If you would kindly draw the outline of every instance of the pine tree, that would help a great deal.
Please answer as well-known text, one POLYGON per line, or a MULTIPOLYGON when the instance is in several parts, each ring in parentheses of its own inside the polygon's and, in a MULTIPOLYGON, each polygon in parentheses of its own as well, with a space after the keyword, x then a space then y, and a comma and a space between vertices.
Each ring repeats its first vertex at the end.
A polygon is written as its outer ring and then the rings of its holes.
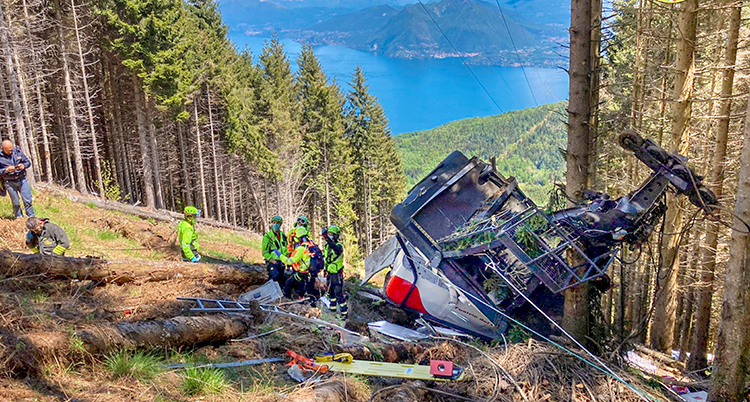
POLYGON ((311 47, 305 45, 298 59, 299 70, 297 79, 302 107, 301 126, 303 130, 302 151, 304 155, 308 194, 308 210, 315 221, 315 226, 321 227, 335 224, 343 228, 346 232, 351 230, 350 225, 353 218, 351 206, 351 190, 352 186, 350 157, 348 140, 344 136, 343 116, 342 114, 343 100, 338 87, 334 84, 329 83, 311 47))
POLYGON ((383 111, 376 98, 369 93, 369 88, 363 71, 359 65, 355 70, 347 97, 346 109, 346 135, 349 140, 353 163, 354 199, 353 205, 357 218, 355 233, 364 253, 369 254, 385 236, 385 220, 389 215, 391 209, 400 198, 405 182, 400 160, 383 111))

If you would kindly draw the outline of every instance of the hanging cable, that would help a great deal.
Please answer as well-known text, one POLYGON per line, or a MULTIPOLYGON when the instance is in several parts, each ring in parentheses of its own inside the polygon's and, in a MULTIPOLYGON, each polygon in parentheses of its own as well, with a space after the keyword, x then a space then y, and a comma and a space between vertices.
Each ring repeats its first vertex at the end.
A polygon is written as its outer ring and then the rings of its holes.
POLYGON ((536 304, 496 267, 494 259, 490 256, 486 254, 484 255, 489 258, 489 262, 486 263, 500 278, 508 284, 515 293, 521 295, 524 299, 556 328, 559 330, 577 346, 591 357, 596 363, 592 362, 563 346, 555 342, 501 311, 497 310, 501 314, 516 324, 522 327, 528 331, 542 338, 594 368, 612 377, 632 390, 643 400, 647 402, 657 402, 644 392, 629 383, 605 364, 602 360, 586 348, 540 308, 536 304))
POLYGON ((460 53, 450 40, 442 29, 437 22, 429 12, 424 4, 422 0, 418 0, 420 5, 431 20, 452 48, 459 58, 463 64, 474 78, 483 90, 493 103, 500 111, 502 114, 504 111, 500 106, 468 64, 465 59, 460 53))
POLYGON ((496 0, 496 3, 504 24, 520 66, 526 82, 535 104, 535 106, 539 106, 537 101, 533 90, 525 70, 525 68, 521 60, 514 40, 506 20, 505 15, 499 3, 499 0, 496 0))
MULTIPOLYGON (((561 100, 555 96, 552 92, 547 86, 546 81, 544 81, 540 75, 538 69, 533 69, 538 79, 545 91, 551 98, 555 100, 555 102, 560 102, 561 100)), ((522 20, 516 6, 516 1, 512 1, 511 3, 513 7, 517 20, 520 24, 522 20)), ((522 29, 521 33, 525 40, 528 44, 528 38, 522 29)))

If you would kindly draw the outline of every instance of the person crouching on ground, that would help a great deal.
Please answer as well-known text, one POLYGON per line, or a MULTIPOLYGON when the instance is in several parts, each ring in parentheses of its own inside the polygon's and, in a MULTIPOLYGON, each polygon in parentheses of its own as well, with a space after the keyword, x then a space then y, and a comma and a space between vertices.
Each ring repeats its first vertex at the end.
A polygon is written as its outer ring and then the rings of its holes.
POLYGON ((26 237, 26 245, 36 253, 43 255, 54 255, 63 256, 66 251, 70 246, 70 242, 66 233, 61 227, 51 222, 47 219, 40 219, 35 217, 31 217, 26 220, 26 227, 29 230, 26 237))
POLYGON ((271 229, 264 236, 262 240, 262 254, 265 260, 269 279, 275 281, 282 287, 285 285, 285 264, 276 256, 275 251, 279 251, 281 255, 286 256, 286 249, 285 244, 287 237, 281 229, 283 222, 283 218, 277 215, 271 219, 271 229))
POLYGON ((34 217, 35 215, 32 203, 32 196, 31 189, 26 178, 26 171, 31 166, 31 162, 23 153, 20 148, 16 146, 9 140, 3 140, 0 155, 0 178, 4 183, 4 187, 10 196, 13 207, 14 218, 17 219, 23 217, 23 213, 20 204, 22 200, 27 217, 34 217))
POLYGON ((330 299, 330 310, 335 313, 339 310, 342 316, 346 318, 348 311, 347 302, 344 297, 343 286, 343 273, 344 251, 342 243, 339 240, 341 229, 337 226, 333 225, 322 232, 322 236, 326 243, 324 246, 323 254, 325 266, 324 272, 327 277, 328 283, 328 291, 330 299))
POLYGON ((294 272, 285 282, 284 293, 286 297, 291 298, 292 289, 295 289, 300 298, 305 296, 309 275, 311 260, 313 253, 310 249, 313 245, 309 240, 308 235, 308 230, 303 226, 299 226, 295 228, 295 235, 294 242, 299 245, 294 250, 289 257, 285 256, 279 251, 275 249, 274 253, 284 264, 291 265, 294 272))
POLYGON ((197 234, 194 226, 200 211, 195 207, 191 206, 186 206, 184 209, 184 219, 179 222, 178 229, 178 240, 181 248, 183 261, 188 261, 194 263, 201 261, 201 256, 199 253, 199 247, 197 234))

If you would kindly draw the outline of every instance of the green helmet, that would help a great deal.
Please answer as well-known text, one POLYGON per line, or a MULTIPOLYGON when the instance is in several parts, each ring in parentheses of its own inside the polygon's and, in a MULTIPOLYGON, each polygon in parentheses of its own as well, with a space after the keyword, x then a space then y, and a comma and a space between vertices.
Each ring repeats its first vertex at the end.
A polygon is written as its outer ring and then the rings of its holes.
POLYGON ((196 215, 198 214, 198 210, 196 207, 192 206, 186 206, 184 209, 184 214, 187 215, 196 215))
POLYGON ((341 230, 338 226, 334 225, 333 225, 328 228, 328 233, 330 233, 336 235, 340 235, 341 231, 341 230))
POLYGON ((309 225, 309 221, 307 217, 303 216, 301 216, 297 218, 297 222, 296 220, 295 226, 303 226, 307 227, 309 225))
POLYGON ((277 216, 273 216, 271 220, 271 223, 278 223, 283 224, 283 218, 281 216, 275 215, 277 216))
POLYGON ((300 226, 294 229, 294 238, 297 242, 298 241, 302 239, 302 237, 309 236, 309 231, 304 226, 300 226))

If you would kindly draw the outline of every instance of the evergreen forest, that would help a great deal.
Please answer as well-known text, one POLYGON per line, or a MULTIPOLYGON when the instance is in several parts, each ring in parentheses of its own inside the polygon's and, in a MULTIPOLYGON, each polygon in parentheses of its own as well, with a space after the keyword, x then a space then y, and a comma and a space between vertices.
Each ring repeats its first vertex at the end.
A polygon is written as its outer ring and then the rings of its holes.
POLYGON ((396 141, 409 187, 413 186, 426 175, 452 151, 459 150, 469 157, 476 156, 486 161, 495 156, 497 171, 506 176, 513 176, 519 181, 521 190, 542 206, 547 201, 552 182, 563 180, 565 169, 565 161, 561 150, 565 149, 567 136, 563 121, 565 108, 564 102, 500 114, 495 116, 473 118, 456 121, 428 130, 401 134, 396 137, 396 141), (431 146, 424 146, 427 142, 431 146))
POLYGON ((227 31, 216 3, 210 0, 121 0, 69 1, 24 0, 0 3, 0 36, 3 59, 0 113, 4 118, 4 133, 34 161, 29 180, 56 183, 99 196, 152 208, 180 211, 187 205, 196 205, 206 218, 263 232, 272 216, 279 214, 289 223, 301 215, 309 216, 315 229, 337 223, 350 235, 345 237, 367 252, 388 233, 388 214, 403 192, 404 178, 385 114, 368 87, 364 70, 357 69, 343 88, 326 77, 311 47, 305 47, 297 60, 290 60, 279 41, 273 38, 261 49, 238 51, 227 37, 227 31))

